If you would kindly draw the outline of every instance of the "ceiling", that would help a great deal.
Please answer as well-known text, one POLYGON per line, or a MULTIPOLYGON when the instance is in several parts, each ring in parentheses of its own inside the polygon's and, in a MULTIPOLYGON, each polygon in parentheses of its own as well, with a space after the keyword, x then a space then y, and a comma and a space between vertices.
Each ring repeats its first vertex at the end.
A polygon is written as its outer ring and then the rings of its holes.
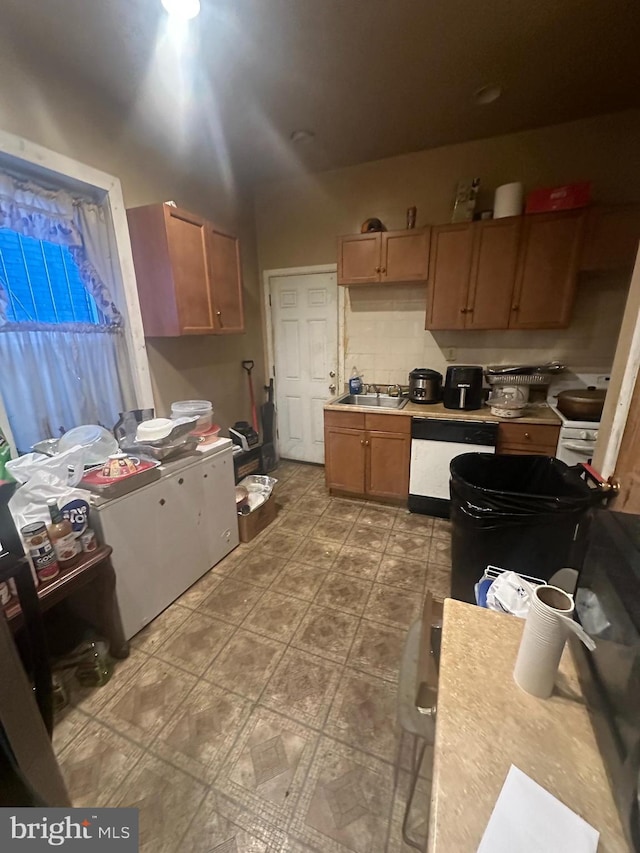
POLYGON ((191 23, 181 47, 158 0, 2 0, 2 25, 48 73, 80 79, 138 133, 170 155, 188 158, 195 168, 220 170, 252 182, 270 180, 303 171, 333 168, 412 151, 549 124, 640 105, 639 67, 640 15, 634 0, 339 0, 202 0, 202 14, 191 23), (504 95, 486 107, 475 104, 474 92, 485 84, 500 84, 504 95), (295 146, 288 137, 300 127, 316 132, 314 142, 295 146))

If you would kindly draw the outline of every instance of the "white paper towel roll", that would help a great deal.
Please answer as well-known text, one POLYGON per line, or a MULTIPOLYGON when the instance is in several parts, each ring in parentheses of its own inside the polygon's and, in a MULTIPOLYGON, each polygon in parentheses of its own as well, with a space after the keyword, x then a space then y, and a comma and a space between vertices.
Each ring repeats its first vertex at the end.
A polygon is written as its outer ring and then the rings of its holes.
POLYGON ((493 219, 521 215, 523 207, 523 185, 519 182, 513 182, 498 187, 495 193, 493 219))
POLYGON ((537 586, 531 599, 531 606, 525 624, 514 671, 514 680, 525 691, 540 698, 547 698, 552 694, 559 664, 568 634, 570 630, 562 617, 569 617, 574 609, 573 597, 559 588, 547 585, 537 586))

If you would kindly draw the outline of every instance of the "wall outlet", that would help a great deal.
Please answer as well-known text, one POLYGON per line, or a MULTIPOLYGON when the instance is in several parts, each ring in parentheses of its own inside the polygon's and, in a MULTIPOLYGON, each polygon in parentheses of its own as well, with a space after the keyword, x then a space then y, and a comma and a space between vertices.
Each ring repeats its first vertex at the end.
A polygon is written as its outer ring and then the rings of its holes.
POLYGON ((455 362, 457 359, 457 349, 452 347, 444 348, 443 353, 444 357, 447 362, 455 362))

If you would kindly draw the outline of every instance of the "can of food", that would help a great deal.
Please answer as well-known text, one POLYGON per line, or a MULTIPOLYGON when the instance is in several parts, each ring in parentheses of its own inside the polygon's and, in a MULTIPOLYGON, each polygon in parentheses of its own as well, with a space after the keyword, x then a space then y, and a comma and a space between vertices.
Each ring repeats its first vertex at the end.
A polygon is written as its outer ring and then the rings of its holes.
POLYGON ((47 532, 46 525, 42 522, 37 522, 25 526, 21 529, 21 533, 27 554, 34 568, 38 578, 42 582, 48 581, 59 575, 59 566, 55 552, 47 532))
POLYGON ((82 534, 81 539, 82 551, 86 553, 92 552, 96 550, 98 546, 97 539, 95 533, 91 528, 87 528, 85 532, 82 534))

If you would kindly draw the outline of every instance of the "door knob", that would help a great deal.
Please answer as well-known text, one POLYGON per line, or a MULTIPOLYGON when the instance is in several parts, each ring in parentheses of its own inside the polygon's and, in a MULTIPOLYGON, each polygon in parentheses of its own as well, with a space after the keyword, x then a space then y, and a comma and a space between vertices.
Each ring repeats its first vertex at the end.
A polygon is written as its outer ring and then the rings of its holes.
POLYGON ((331 378, 335 378, 336 374, 333 370, 329 372, 330 379, 331 378))
POLYGON ((334 393, 336 390, 336 385, 334 384, 330 384, 329 387, 330 392, 334 393))

